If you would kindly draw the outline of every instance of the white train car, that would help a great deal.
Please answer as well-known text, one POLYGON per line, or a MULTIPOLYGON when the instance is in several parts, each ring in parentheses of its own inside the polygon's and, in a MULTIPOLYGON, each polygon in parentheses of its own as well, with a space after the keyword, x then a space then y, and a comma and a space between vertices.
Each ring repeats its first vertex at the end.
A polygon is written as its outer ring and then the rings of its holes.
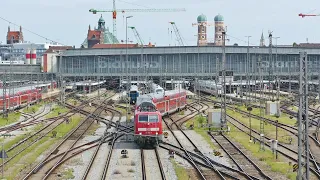
POLYGON ((217 92, 220 96, 222 93, 222 86, 218 84, 214 83, 216 82, 205 80, 200 80, 197 82, 195 82, 195 89, 198 90, 199 90, 206 93, 213 94, 217 94, 217 92))

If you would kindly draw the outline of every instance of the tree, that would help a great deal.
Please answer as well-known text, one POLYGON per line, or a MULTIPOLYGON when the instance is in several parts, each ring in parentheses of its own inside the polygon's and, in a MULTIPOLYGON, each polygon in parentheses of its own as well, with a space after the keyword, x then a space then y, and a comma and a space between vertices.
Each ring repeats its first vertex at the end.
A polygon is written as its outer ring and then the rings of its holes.
POLYGON ((295 41, 293 44, 293 47, 297 47, 298 45, 295 41))

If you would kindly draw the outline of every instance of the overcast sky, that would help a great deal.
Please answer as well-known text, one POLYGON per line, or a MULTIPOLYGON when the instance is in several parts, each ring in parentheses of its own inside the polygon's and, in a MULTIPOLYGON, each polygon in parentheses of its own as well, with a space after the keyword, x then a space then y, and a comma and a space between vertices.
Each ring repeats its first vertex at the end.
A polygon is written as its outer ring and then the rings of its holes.
MULTIPOLYGON (((252 0, 159 0, 117 0, 117 9, 134 8, 185 8, 187 12, 157 13, 146 12, 132 13, 118 13, 117 20, 117 36, 119 40, 125 40, 125 16, 133 15, 134 17, 128 20, 128 26, 135 26, 145 43, 151 42, 157 45, 165 45, 174 44, 176 38, 168 33, 169 21, 174 21, 179 29, 186 45, 196 45, 196 36, 197 31, 196 27, 192 27, 192 23, 196 22, 197 16, 202 13, 206 15, 209 22, 213 22, 214 16, 219 13, 224 16, 226 26, 228 26, 229 44, 237 43, 244 46, 248 35, 252 36, 249 43, 257 46, 263 29, 266 39, 268 30, 273 31, 273 37, 279 36, 278 44, 288 44, 306 42, 307 37, 309 42, 320 42, 320 17, 312 17, 302 18, 298 16, 299 12, 320 14, 320 0, 270 0, 266 1, 252 0)), ((22 26, 30 30, 48 38, 69 45, 74 45, 79 47, 86 37, 89 23, 93 27, 97 25, 100 14, 93 15, 87 11, 91 8, 104 9, 112 9, 112 0, 1 0, 0 11, 0 17, 22 26)), ((0 40, 5 44, 7 29, 9 23, 0 19, 0 40)), ((24 40, 34 42, 47 42, 42 38, 24 30, 24 40)), ((102 13, 107 25, 112 33, 112 13, 102 13)), ((209 27, 208 32, 209 41, 213 40, 214 27, 209 27)), ((129 28, 128 34, 129 40, 137 41, 129 28)), ((19 27, 11 24, 11 29, 19 30, 19 27)))

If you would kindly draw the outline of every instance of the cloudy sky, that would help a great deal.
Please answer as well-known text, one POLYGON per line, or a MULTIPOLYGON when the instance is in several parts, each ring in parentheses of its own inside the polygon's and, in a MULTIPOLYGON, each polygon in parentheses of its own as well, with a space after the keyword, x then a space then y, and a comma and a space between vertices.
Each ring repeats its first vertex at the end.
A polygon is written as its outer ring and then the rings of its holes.
MULTIPOLYGON (((151 42, 157 45, 164 45, 175 44, 176 40, 175 36, 168 33, 168 28, 171 29, 170 20, 176 22, 186 45, 196 45, 196 36, 197 31, 196 27, 192 27, 192 23, 196 22, 197 16, 202 13, 206 15, 209 21, 213 22, 214 16, 220 13, 225 19, 225 24, 228 26, 229 44, 237 43, 241 45, 246 45, 246 36, 251 35, 250 44, 254 45, 258 45, 261 34, 263 30, 266 38, 268 30, 273 31, 273 37, 279 36, 278 44, 291 44, 294 42, 306 42, 307 37, 309 42, 320 42, 320 17, 312 17, 304 18, 298 17, 299 12, 320 14, 320 0, 270 0, 266 1, 250 0, 163 0, 117 0, 117 9, 148 8, 185 8, 187 12, 157 13, 146 12, 132 13, 118 13, 117 22, 117 36, 119 40, 125 40, 125 17, 130 15, 135 16, 128 21, 128 26, 135 26, 145 43, 151 42)), ((100 14, 93 15, 87 11, 91 8, 104 9, 112 9, 112 0, 13 0, 2 0, 0 8, 0 17, 22 26, 49 39, 60 42, 64 44, 78 46, 82 43, 86 36, 89 23, 93 28, 97 24, 100 14)), ((5 42, 8 24, 13 29, 19 30, 19 27, 0 19, 0 42, 5 42)), ((34 42, 45 42, 47 40, 24 30, 24 40, 34 42)), ((103 13, 106 24, 112 33, 112 13, 103 13)), ((212 42, 214 30, 212 26, 208 31, 208 38, 212 42)), ((137 42, 130 28, 128 34, 129 39, 137 42)))

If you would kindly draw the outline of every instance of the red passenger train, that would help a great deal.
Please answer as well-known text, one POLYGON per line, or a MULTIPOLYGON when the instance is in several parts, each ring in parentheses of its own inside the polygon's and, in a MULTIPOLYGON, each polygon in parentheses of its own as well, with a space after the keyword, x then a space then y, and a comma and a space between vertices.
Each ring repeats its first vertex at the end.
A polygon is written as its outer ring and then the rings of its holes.
POLYGON ((5 102, 3 96, 0 96, 0 113, 4 112, 3 111, 4 103, 4 101, 6 105, 6 109, 14 109, 24 107, 29 104, 35 103, 36 102, 42 98, 41 90, 39 89, 32 89, 34 90, 29 90, 21 91, 15 94, 10 96, 8 95, 5 96, 5 102))
POLYGON ((169 114, 178 110, 186 106, 186 91, 182 90, 174 90, 170 91, 166 91, 162 94, 152 93, 139 96, 136 103, 136 107, 134 116, 134 120, 135 140, 141 147, 155 147, 158 143, 162 141, 163 137, 162 122, 162 116, 169 114))

